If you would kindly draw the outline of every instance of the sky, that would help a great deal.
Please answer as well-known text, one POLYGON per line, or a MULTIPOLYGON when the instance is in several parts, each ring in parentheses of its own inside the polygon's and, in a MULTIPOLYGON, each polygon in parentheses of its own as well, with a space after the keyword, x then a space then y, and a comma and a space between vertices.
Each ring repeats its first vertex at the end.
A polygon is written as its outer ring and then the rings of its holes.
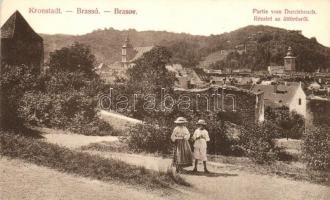
POLYGON ((256 25, 263 24, 293 30, 302 30, 303 35, 309 38, 314 37, 323 45, 330 47, 330 12, 328 11, 330 7, 330 0, 269 0, 267 1, 259 0, 150 0, 0 0, 1 5, 0 20, 1 26, 16 9, 21 13, 35 31, 39 33, 54 34, 58 33, 78 35, 88 33, 94 30, 112 27, 116 29, 123 30, 133 28, 139 31, 148 30, 157 30, 181 33, 182 32, 198 35, 220 34, 225 32, 229 32, 248 25, 256 25), (29 12, 34 9, 49 9, 61 8, 62 14, 43 14, 29 12), (137 14, 133 15, 122 15, 114 14, 114 8, 136 10, 137 14), (284 14, 285 9, 292 10, 304 10, 309 11, 314 10, 316 14, 284 14), (77 8, 86 9, 98 9, 100 14, 77 14, 77 8), (283 21, 283 17, 307 17, 309 21, 283 21), (272 21, 255 21, 254 16, 261 17, 272 17, 272 21), (281 10, 282 14, 272 14, 270 10, 281 10), (275 21, 275 17, 279 17, 282 21, 275 21))

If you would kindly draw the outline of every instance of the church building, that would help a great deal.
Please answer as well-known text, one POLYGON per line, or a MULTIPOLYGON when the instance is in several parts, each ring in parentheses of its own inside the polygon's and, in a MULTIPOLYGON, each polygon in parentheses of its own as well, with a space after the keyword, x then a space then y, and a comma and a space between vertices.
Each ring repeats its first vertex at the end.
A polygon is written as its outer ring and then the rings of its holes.
POLYGON ((121 48, 121 60, 110 64, 101 63, 97 68, 97 72, 101 77, 103 79, 107 82, 110 83, 117 81, 122 81, 128 78, 126 73, 127 69, 133 65, 134 65, 134 61, 142 57, 144 53, 151 51, 154 47, 155 46, 133 47, 133 45, 132 45, 128 35, 127 35, 123 44, 121 48))

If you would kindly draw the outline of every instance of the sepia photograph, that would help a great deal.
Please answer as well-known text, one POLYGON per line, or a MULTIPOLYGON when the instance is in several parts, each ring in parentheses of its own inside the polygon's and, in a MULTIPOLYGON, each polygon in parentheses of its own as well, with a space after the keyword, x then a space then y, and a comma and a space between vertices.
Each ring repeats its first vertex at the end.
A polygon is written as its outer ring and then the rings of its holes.
POLYGON ((0 0, 0 37, 0 200, 168 200, 330 200, 330 0, 268 0, 56 0, 0 0))

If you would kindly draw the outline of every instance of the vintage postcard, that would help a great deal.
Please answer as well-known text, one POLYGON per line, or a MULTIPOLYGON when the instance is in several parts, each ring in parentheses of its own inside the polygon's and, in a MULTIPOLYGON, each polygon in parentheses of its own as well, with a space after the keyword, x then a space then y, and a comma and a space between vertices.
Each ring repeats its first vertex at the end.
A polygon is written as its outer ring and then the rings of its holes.
POLYGON ((267 0, 55 0, 0 0, 1 49, 0 54, 0 200, 53 200, 164 199, 283 200, 325 200, 330 198, 330 0, 267 0))

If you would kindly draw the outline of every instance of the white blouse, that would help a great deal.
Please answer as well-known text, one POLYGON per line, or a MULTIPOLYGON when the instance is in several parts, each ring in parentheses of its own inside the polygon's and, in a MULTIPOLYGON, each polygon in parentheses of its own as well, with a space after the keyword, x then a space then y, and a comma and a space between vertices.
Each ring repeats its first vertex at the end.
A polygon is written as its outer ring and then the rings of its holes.
POLYGON ((196 129, 193 135, 193 137, 192 137, 195 142, 194 144, 194 148, 201 148, 205 149, 207 148, 207 144, 206 142, 210 141, 209 135, 207 130, 202 130, 198 128, 199 129, 196 129), (200 139, 197 139, 198 138, 200 139))
POLYGON ((173 142, 178 139, 182 139, 189 140, 190 136, 189 130, 184 126, 178 126, 176 127, 175 127, 171 136, 171 139, 173 142))

